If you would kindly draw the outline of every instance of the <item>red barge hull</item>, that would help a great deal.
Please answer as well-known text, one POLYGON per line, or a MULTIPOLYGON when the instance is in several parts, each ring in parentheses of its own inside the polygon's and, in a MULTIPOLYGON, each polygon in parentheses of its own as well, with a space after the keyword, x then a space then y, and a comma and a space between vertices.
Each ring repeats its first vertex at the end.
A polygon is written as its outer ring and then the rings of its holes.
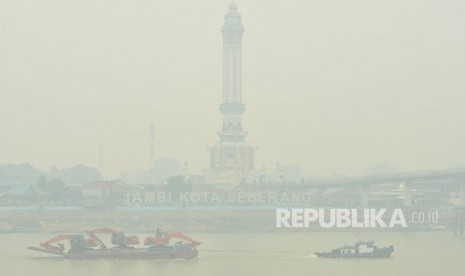
POLYGON ((146 249, 116 250, 92 250, 80 252, 72 253, 60 253, 50 250, 40 248, 36 247, 29 247, 28 249, 60 256, 66 259, 143 259, 147 260, 168 259, 195 259, 198 255, 198 250, 195 249, 187 251, 149 251, 146 249))

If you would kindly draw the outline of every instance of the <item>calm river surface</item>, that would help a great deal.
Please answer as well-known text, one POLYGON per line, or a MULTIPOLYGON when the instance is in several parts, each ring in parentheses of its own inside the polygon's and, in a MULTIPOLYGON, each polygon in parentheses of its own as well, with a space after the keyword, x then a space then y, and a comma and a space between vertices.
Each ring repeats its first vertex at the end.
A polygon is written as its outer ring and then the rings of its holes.
POLYGON ((328 232, 308 233, 223 233, 219 234, 205 233, 188 233, 201 242, 199 259, 187 261, 181 260, 141 261, 119 260, 66 260, 27 250, 26 246, 35 245, 50 238, 54 234, 0 234, 0 275, 17 276, 94 275, 103 276, 134 275, 184 275, 189 276, 228 275, 240 276, 249 275, 355 275, 359 276, 370 275, 388 276, 403 275, 415 276, 444 275, 465 275, 465 236, 455 236, 447 231, 439 232, 395 233, 367 233, 362 235, 361 239, 374 239, 379 246, 394 244, 395 251, 391 259, 318 259, 311 254, 316 251, 325 251, 360 239, 353 233, 328 232))

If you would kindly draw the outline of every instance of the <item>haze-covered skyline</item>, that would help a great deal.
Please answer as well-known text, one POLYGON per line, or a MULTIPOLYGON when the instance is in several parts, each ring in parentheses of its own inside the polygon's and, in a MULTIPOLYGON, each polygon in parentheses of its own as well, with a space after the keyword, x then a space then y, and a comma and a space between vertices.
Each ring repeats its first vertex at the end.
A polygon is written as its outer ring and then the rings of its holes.
MULTIPOLYGON (((403 171, 438 169, 465 165, 465 92, 465 36, 465 3, 457 0, 435 1, 253 1, 237 1, 245 28, 243 47, 243 99, 246 106, 243 123, 249 134, 248 139, 258 146, 255 163, 258 170, 264 165, 271 169, 276 162, 299 165, 304 174, 361 174, 373 164, 389 163, 403 171)), ((155 157, 173 157, 188 164, 192 173, 210 165, 208 148, 218 139, 216 134, 222 122, 218 108, 222 95, 222 42, 220 29, 230 1, 140 1, 59 2, 49 1, 7 1, 0 3, 0 123, 0 163, 28 163, 45 170, 55 165, 60 168, 82 163, 99 168, 99 145, 104 145, 104 177, 117 176, 123 171, 140 171, 148 168, 150 161, 150 122, 155 124, 155 157)))

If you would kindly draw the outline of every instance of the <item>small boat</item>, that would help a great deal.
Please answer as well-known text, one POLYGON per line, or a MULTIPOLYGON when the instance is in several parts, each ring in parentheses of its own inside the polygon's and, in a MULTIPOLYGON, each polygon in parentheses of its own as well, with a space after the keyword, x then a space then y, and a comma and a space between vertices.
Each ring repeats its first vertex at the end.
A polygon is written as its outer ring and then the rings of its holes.
POLYGON ((390 258, 394 250, 393 245, 386 247, 379 247, 374 245, 374 241, 358 241, 352 246, 345 246, 334 249, 329 252, 316 252, 315 255, 319 257, 326 258, 390 258))
POLYGON ((139 243, 139 238, 136 236, 127 236, 122 232, 118 232, 110 228, 100 228, 94 230, 86 231, 87 237, 83 234, 61 235, 52 238, 45 242, 40 244, 40 247, 28 247, 28 249, 60 256, 67 259, 192 259, 198 257, 198 252, 197 248, 201 243, 179 232, 164 232, 158 229, 155 237, 147 237, 144 242, 145 247, 133 247, 139 243), (114 247, 108 247, 97 235, 97 233, 111 233, 111 242, 114 247), (64 244, 60 241, 69 241, 70 248, 66 251, 64 244), (170 245, 170 240, 174 238, 181 239, 170 245))

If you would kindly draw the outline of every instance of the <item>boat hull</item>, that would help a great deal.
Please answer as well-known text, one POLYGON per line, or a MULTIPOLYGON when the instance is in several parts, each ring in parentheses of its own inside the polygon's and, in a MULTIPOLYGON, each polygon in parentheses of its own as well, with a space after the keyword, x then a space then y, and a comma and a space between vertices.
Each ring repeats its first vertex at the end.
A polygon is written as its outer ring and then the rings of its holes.
POLYGON ((392 254, 394 250, 393 246, 388 247, 380 248, 379 248, 372 252, 362 253, 354 253, 356 252, 351 253, 331 252, 316 252, 315 255, 322 258, 387 258, 391 257, 392 254))

